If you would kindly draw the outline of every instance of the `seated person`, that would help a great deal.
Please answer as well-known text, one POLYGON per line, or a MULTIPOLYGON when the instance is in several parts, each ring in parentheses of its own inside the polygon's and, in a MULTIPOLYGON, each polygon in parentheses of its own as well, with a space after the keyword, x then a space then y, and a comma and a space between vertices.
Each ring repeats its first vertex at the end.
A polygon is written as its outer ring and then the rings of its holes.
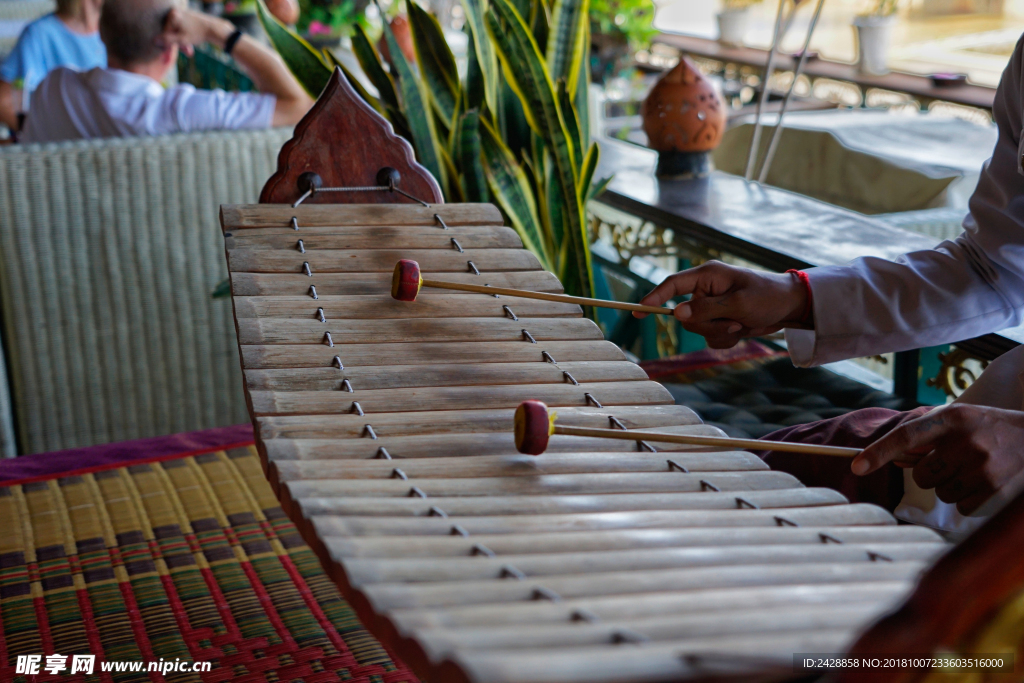
POLYGON ((14 48, 0 65, 0 122, 16 132, 19 128, 19 115, 24 111, 30 94, 50 71, 61 66, 82 70, 106 66, 106 52, 98 34, 101 0, 58 0, 56 12, 42 17, 28 24, 22 31, 14 48))
MULTIPOLYGON (((1024 310, 1024 171, 1021 161, 1024 96, 1024 39, 1019 41, 995 96, 994 117, 1000 133, 992 156, 983 169, 961 235, 930 250, 909 253, 894 261, 863 257, 843 266, 813 268, 804 273, 775 274, 758 272, 714 262, 670 276, 640 303, 659 306, 673 297, 693 295, 674 310, 684 329, 704 335, 712 348, 730 348, 742 338, 767 334, 784 328, 792 361, 799 366, 812 366, 844 359, 951 343, 1021 324, 1024 310)), ((800 477, 813 470, 829 479, 804 483, 828 485, 851 494, 850 480, 876 472, 892 463, 904 467, 897 518, 957 533, 971 530, 980 521, 964 515, 985 514, 1024 485, 1024 350, 1024 346, 1002 356, 952 405, 900 414, 875 408, 766 435, 765 439, 804 440, 867 448, 848 466, 844 461, 772 452, 765 460, 800 477)))
POLYGON ((152 135, 222 129, 259 129, 296 124, 314 102, 288 70, 276 52, 238 31, 229 21, 172 5, 172 0, 110 0, 105 3, 100 17, 100 34, 108 54, 108 67, 79 72, 59 67, 42 81, 32 96, 32 107, 24 125, 21 140, 26 143, 102 137, 152 135), (255 83, 260 93, 230 93, 219 90, 198 90, 188 84, 165 89, 159 84, 176 64, 179 48, 191 55, 192 45, 209 42, 229 52, 255 83))

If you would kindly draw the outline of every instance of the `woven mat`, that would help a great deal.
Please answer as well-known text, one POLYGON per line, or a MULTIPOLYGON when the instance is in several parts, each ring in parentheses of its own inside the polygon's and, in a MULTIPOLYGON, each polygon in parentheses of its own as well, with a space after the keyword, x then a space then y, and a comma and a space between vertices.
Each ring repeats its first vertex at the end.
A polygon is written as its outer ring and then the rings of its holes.
MULTIPOLYGON (((415 678, 364 629, 281 510, 264 477, 254 446, 236 444, 230 449, 167 455, 166 446, 140 452, 138 448, 121 448, 131 456, 119 466, 102 458, 85 458, 86 467, 4 481, 0 491, 0 681, 44 681, 59 678, 51 673, 28 677, 15 675, 16 656, 24 654, 94 654, 109 661, 212 661, 212 671, 200 673, 99 674, 84 678, 64 672, 58 680, 118 681, 275 682, 372 681, 376 683, 415 682, 415 678)), ((62 461, 60 457, 26 456, 19 472, 46 471, 62 461)), ((65 451, 62 459, 84 461, 65 451)))

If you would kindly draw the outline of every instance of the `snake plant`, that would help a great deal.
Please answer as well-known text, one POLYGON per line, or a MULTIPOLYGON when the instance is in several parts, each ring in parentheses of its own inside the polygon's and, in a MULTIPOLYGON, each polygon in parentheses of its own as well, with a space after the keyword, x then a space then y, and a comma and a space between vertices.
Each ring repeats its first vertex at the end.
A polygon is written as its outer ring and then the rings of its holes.
MULTIPOLYGON (((353 51, 377 96, 371 95, 346 69, 345 74, 360 95, 414 146, 418 161, 437 178, 448 201, 495 202, 544 267, 559 276, 569 294, 593 296, 592 271, 584 205, 602 186, 592 184, 600 150, 589 138, 588 95, 589 25, 587 0, 462 0, 469 40, 465 73, 461 75, 437 19, 412 1, 406 4, 417 61, 407 61, 386 22, 383 28, 389 59, 386 63, 358 24, 352 38, 353 51)), ((335 66, 345 69, 328 51, 319 52, 272 17, 259 0, 259 16, 269 38, 298 80, 315 96, 322 90, 335 66)))

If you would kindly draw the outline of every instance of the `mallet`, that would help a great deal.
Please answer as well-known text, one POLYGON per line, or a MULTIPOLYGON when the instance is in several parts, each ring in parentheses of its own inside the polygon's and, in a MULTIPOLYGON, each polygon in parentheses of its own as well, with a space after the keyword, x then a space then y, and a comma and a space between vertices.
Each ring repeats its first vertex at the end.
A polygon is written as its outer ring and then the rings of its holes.
POLYGON ((449 282, 426 279, 422 277, 418 263, 414 260, 402 259, 396 264, 392 282, 392 296, 398 301, 414 302, 422 286, 479 293, 511 296, 640 312, 668 315, 673 315, 674 309, 598 299, 507 288, 449 282))
POLYGON ((549 410, 542 401, 528 400, 520 404, 514 415, 514 434, 516 447, 519 452, 531 455, 540 455, 546 451, 550 435, 557 434, 637 441, 641 440, 736 449, 783 451, 853 458, 860 453, 862 449, 831 446, 724 437, 674 434, 649 431, 570 427, 556 424, 557 413, 549 410))

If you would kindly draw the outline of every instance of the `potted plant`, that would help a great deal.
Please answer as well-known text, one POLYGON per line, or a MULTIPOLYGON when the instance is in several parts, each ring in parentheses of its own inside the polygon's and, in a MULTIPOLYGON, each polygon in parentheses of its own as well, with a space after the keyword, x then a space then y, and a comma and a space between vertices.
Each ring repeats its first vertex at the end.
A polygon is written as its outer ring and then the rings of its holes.
POLYGON ((723 0, 721 11, 716 14, 719 30, 719 42, 732 46, 743 46, 748 24, 749 8, 755 4, 759 4, 761 0, 723 0))
POLYGON ((351 35, 354 24, 366 22, 364 11, 368 5, 367 0, 298 0, 301 11, 295 27, 313 45, 320 48, 337 46, 343 36, 351 35))
POLYGON ((858 55, 858 67, 864 74, 881 75, 888 73, 887 62, 892 29, 899 0, 874 0, 871 11, 854 17, 853 24, 857 35, 858 55))
POLYGON ((590 0, 589 15, 591 30, 591 73, 593 82, 601 82, 621 71, 629 56, 648 47, 657 30, 653 28, 655 9, 654 0, 590 0))

